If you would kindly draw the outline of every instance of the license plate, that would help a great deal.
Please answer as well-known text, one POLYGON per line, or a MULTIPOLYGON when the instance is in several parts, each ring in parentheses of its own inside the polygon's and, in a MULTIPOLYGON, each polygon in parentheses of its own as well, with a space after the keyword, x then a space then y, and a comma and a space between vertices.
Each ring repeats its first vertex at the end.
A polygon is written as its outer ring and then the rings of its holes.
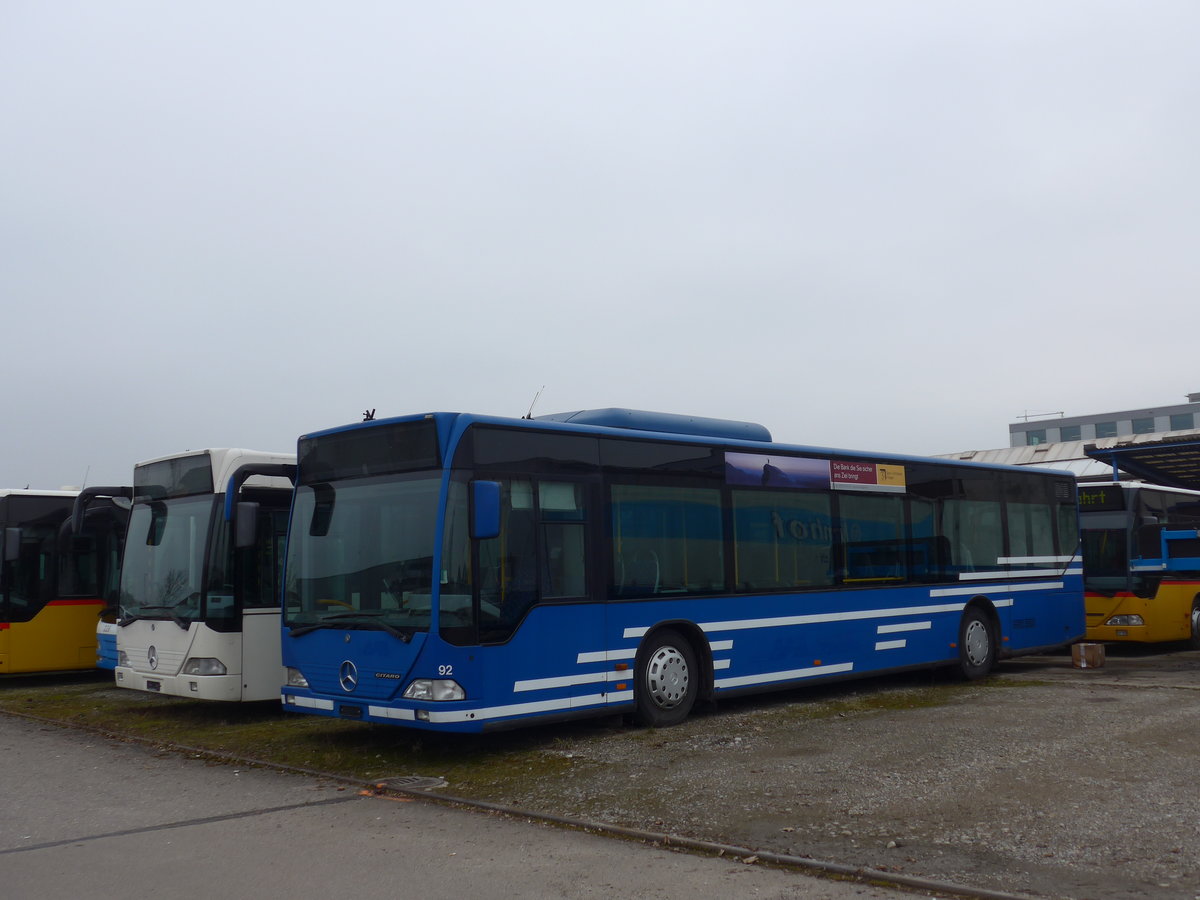
POLYGON ((161 691, 161 682, 153 680, 146 680, 146 689, 150 691, 161 691))

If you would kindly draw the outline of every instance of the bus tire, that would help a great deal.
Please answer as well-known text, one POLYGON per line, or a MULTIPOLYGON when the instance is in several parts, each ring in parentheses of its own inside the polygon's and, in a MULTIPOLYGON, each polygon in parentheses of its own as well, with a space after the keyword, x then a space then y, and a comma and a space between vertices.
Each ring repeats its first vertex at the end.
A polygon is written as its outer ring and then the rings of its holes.
POLYGON ((679 724, 688 716, 697 698, 699 673, 695 652, 690 643, 677 631, 667 629, 655 633, 639 652, 634 693, 636 706, 636 718, 642 724, 652 727, 667 727, 679 724))
POLYGON ((997 652, 995 631, 988 615, 979 606, 970 606, 965 609, 960 625, 958 646, 959 654, 959 671, 966 680, 974 680, 984 677, 990 672, 996 660, 997 652))
POLYGON ((1189 644, 1191 648, 1200 650, 1200 595, 1194 599, 1190 614, 1190 633, 1189 644))

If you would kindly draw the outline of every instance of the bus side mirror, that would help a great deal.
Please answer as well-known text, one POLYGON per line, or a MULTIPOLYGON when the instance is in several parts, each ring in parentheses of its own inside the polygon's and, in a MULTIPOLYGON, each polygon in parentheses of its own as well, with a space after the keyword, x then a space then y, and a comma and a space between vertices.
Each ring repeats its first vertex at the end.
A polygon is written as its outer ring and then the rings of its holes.
POLYGON ((237 502, 235 516, 235 544, 238 549, 244 549, 254 546, 256 538, 258 516, 260 504, 256 502, 237 502))
POLYGON ((18 527, 7 527, 4 531, 4 562, 11 562, 16 561, 20 557, 21 529, 18 527))
POLYGON ((498 537, 500 530, 501 484, 493 481, 474 481, 472 485, 471 524, 472 522, 471 534, 473 539, 482 540, 498 537))
POLYGON ((161 501, 152 501, 149 506, 151 516, 146 539, 146 546, 160 546, 164 535, 167 517, 167 508, 165 503, 161 501))

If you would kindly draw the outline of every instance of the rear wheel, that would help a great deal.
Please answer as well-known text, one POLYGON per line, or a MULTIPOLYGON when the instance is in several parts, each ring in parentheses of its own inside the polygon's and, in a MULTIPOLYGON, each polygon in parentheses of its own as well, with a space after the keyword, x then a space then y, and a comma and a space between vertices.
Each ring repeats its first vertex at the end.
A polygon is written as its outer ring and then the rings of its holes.
POLYGON ((1200 596, 1194 599, 1190 615, 1190 637, 1189 644, 1194 649, 1200 649, 1200 596))
POLYGON ((652 636, 639 654, 634 692, 638 719, 641 723, 654 727, 664 727, 678 724, 686 718, 694 705, 698 691, 698 670, 695 653, 690 643, 675 630, 663 630, 652 636))
POLYGON ((970 607, 965 610, 960 624, 959 639, 959 668, 963 677, 969 680, 981 678, 988 674, 996 661, 996 643, 994 629, 988 616, 979 607, 970 607))

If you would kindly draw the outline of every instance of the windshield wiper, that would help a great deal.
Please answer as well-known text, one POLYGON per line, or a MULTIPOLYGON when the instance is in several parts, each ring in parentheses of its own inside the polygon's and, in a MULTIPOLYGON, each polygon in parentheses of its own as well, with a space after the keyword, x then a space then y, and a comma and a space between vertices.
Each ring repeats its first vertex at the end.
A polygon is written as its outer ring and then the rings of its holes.
POLYGON ((336 621, 359 618, 378 619, 372 623, 406 644, 412 641, 412 632, 403 630, 385 621, 377 620, 388 613, 384 610, 365 610, 330 613, 322 616, 318 622, 291 626, 290 631, 291 636, 297 636, 328 627, 333 627, 336 621))
MULTIPOLYGON (((167 612, 169 618, 185 631, 189 629, 191 621, 186 618, 173 611, 178 604, 169 605, 151 605, 138 607, 141 612, 150 610, 163 611, 167 612)), ((129 613, 123 622, 118 624, 128 624, 133 621, 149 618, 136 613, 129 613)))

